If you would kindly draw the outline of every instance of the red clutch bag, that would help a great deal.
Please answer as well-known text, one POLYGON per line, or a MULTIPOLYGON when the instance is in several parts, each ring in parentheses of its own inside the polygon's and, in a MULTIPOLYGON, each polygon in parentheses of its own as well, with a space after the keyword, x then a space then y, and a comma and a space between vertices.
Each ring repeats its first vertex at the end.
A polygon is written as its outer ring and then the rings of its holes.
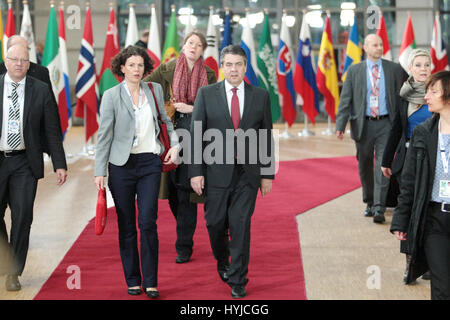
POLYGON ((99 190, 96 208, 95 227, 96 236, 97 235, 101 235, 103 232, 106 225, 107 217, 107 207, 106 192, 106 188, 99 190))

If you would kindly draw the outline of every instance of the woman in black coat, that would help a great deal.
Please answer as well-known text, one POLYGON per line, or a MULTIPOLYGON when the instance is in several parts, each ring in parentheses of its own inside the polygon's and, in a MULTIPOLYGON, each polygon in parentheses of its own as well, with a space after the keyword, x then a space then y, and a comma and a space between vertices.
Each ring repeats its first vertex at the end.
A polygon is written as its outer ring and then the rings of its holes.
POLYGON ((431 276, 431 296, 432 300, 441 299, 450 299, 450 175, 448 168, 450 149, 450 71, 441 71, 431 76, 426 85, 427 93, 425 97, 430 111, 437 114, 416 127, 413 132, 403 169, 401 180, 401 192, 395 209, 390 231, 400 240, 407 241, 411 257, 406 276, 406 282, 409 283, 415 280, 429 269, 431 276))
MULTIPOLYGON (((397 111, 383 155, 381 168, 384 175, 388 178, 394 177, 395 181, 391 181, 391 186, 389 195, 390 199, 398 198, 399 188, 392 188, 392 186, 400 185, 400 179, 407 149, 414 127, 432 116, 425 101, 425 83, 431 73, 431 57, 428 51, 423 49, 415 49, 409 54, 408 61, 408 67, 410 76, 403 85, 400 91, 397 111)), ((406 242, 402 241, 400 251, 406 254, 406 264, 408 265, 410 257, 406 242)), ((428 272, 423 278, 429 280, 428 272)))

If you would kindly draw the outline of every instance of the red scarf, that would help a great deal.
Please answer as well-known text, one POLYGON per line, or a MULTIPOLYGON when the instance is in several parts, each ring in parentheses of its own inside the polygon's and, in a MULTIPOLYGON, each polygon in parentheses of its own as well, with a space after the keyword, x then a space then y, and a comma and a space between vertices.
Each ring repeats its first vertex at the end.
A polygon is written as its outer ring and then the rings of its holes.
POLYGON ((177 102, 182 102, 193 106, 197 92, 200 87, 208 85, 208 80, 205 65, 202 57, 199 58, 194 65, 192 72, 189 72, 188 62, 186 57, 183 52, 178 57, 175 69, 174 74, 172 85, 174 101, 177 102))

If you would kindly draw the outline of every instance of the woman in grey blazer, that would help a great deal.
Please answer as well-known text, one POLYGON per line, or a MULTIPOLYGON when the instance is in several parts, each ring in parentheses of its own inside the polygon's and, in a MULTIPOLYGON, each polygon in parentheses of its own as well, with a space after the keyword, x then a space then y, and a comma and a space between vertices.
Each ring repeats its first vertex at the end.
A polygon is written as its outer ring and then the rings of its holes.
POLYGON ((95 160, 95 183, 98 189, 104 189, 107 168, 109 173, 108 186, 113 197, 118 218, 120 253, 129 295, 137 295, 141 294, 141 286, 149 297, 154 298, 159 296, 157 285, 158 254, 157 215, 158 196, 162 166, 160 156, 164 147, 158 137, 160 129, 158 124, 155 97, 159 108, 162 120, 166 123, 171 142, 171 146, 164 161, 168 163, 175 163, 178 153, 178 138, 165 111, 163 93, 160 84, 153 83, 155 98, 146 83, 141 80, 143 75, 153 71, 153 64, 145 50, 135 46, 129 46, 121 51, 112 61, 112 70, 116 75, 124 77, 124 81, 104 93, 100 108, 100 123, 95 160), (138 210, 138 224, 141 236, 140 243, 140 257, 137 244, 136 213, 135 203, 137 199, 138 210))

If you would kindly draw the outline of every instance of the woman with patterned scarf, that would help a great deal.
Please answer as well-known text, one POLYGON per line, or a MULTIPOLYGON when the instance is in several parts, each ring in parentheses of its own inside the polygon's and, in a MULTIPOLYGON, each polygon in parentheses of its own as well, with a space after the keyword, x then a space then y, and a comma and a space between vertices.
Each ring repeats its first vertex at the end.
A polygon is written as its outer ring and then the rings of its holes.
MULTIPOLYGON (((176 111, 173 120, 175 129, 183 128, 189 131, 194 102, 199 88, 216 82, 216 76, 214 71, 205 65, 202 55, 207 46, 206 38, 203 34, 193 31, 185 37, 181 53, 177 59, 161 65, 144 80, 160 83, 163 89, 166 102, 172 100, 176 111)), ((187 164, 180 164, 177 169, 169 173, 170 178, 162 176, 160 198, 168 198, 171 210, 177 222, 177 238, 175 246, 177 252, 176 263, 184 263, 189 262, 193 251, 193 237, 197 223, 197 203, 191 202, 191 195, 192 191, 188 177, 187 164), (168 197, 164 191, 164 186, 168 186, 168 197)))
MULTIPOLYGON (((432 114, 428 109, 425 99, 425 83, 431 73, 431 56, 427 50, 419 49, 415 49, 409 55, 408 60, 409 72, 410 76, 401 87, 397 113, 395 117, 387 144, 383 154, 382 167, 383 174, 389 179, 393 174, 400 185, 402 180, 400 180, 406 153, 412 133, 415 126, 430 118, 432 114)), ((400 251, 406 254, 407 265, 410 261, 409 251, 406 245, 406 241, 402 241, 400 251)), ((429 280, 429 274, 427 273, 421 278, 429 280)))

